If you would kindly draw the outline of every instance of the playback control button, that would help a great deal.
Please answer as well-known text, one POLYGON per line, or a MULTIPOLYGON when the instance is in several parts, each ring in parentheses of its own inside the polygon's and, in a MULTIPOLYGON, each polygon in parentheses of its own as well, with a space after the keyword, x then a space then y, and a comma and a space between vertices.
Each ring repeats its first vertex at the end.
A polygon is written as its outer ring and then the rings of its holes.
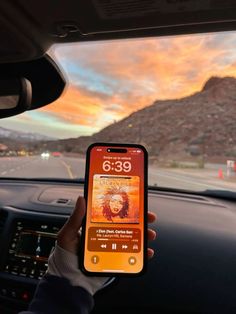
POLYGON ((129 264, 131 265, 135 265, 136 263, 136 258, 132 256, 128 259, 129 264))
POLYGON ((93 255, 91 258, 91 262, 94 264, 97 264, 99 261, 99 257, 97 255, 93 255))

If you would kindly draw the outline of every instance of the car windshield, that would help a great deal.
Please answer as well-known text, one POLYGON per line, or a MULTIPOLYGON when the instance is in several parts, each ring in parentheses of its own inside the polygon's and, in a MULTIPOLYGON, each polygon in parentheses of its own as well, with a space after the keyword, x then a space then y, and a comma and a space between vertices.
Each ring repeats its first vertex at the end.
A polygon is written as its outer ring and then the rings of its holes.
POLYGON ((48 52, 63 71, 67 79, 67 87, 63 95, 55 102, 38 110, 27 112, 14 117, 0 120, 0 177, 79 179, 84 178, 85 152, 88 145, 94 142, 110 142, 139 143, 145 146, 149 154, 149 163, 148 182, 150 186, 198 191, 211 190, 236 191, 236 32, 224 32, 219 33, 137 39, 54 45, 48 52))

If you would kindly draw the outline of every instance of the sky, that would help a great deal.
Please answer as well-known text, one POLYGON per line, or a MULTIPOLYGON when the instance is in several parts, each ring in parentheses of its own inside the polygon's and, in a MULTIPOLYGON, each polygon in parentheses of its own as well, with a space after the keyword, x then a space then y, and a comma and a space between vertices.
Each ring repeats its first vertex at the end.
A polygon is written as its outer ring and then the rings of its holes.
POLYGON ((49 53, 56 61, 63 71, 67 79, 67 86, 61 98, 53 103, 36 111, 30 111, 15 117, 5 119, 0 121, 0 126, 17 130, 35 132, 58 138, 69 138, 93 134, 106 126, 127 116, 133 112, 150 105, 157 100, 176 99, 190 95, 200 90, 206 81, 212 76, 236 76, 236 32, 222 33, 141 39, 124 40, 101 42, 66 44, 55 45, 50 49, 49 53))

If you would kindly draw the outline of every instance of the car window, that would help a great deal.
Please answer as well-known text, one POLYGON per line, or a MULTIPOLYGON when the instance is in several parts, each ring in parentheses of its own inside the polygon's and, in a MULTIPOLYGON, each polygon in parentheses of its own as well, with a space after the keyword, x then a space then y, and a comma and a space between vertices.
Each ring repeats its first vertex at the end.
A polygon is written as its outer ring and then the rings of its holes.
POLYGON ((236 192, 236 73, 236 32, 223 32, 210 34, 95 42, 54 45, 49 53, 65 73, 67 80, 67 87, 62 97, 55 102, 39 110, 27 112, 18 116, 1 120, 0 133, 0 177, 77 179, 84 178, 85 152, 88 145, 95 141, 112 142, 139 143, 145 146, 149 153, 149 186, 183 189, 193 191, 214 190, 231 191, 236 192))

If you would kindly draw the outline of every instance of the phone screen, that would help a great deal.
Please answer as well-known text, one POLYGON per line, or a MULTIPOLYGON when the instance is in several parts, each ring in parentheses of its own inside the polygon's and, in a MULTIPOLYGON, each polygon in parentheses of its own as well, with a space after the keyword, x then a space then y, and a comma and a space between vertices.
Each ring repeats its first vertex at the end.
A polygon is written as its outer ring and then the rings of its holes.
POLYGON ((144 196, 145 190, 145 152, 141 148, 122 146, 118 147, 106 146, 93 146, 90 151, 87 196, 87 208, 84 259, 84 267, 87 272, 108 273, 140 273, 144 265, 144 252, 145 200, 144 196))

